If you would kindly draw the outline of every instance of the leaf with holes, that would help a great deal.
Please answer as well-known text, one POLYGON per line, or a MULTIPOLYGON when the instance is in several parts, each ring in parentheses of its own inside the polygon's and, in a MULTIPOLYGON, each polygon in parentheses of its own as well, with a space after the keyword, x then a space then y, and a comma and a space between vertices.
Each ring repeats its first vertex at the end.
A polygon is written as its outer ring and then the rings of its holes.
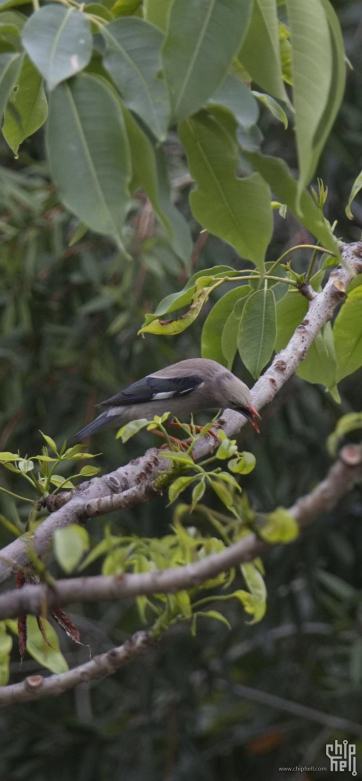
POLYGON ((48 107, 43 85, 43 80, 29 58, 25 57, 16 83, 16 87, 11 96, 5 114, 3 129, 3 134, 8 144, 15 154, 17 154, 20 144, 42 126, 46 120, 48 112, 48 107))

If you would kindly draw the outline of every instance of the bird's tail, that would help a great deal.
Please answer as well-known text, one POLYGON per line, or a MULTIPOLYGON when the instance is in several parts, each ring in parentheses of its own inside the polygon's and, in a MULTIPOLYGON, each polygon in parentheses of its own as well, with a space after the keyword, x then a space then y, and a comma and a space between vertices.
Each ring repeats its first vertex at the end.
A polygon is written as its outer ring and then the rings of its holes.
POLYGON ((107 411, 100 415, 92 422, 77 432, 73 438, 73 445, 81 442, 97 431, 115 422, 118 416, 110 416, 107 411))

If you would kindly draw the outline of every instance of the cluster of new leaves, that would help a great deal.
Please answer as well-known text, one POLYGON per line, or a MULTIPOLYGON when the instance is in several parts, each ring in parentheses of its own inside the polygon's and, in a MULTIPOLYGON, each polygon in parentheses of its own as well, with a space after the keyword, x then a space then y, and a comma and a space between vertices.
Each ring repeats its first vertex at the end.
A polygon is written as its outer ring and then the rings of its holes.
MULTIPOLYGON (((0 486, 1 491, 17 499, 30 503, 33 507, 39 498, 56 494, 59 490, 75 488, 73 480, 79 477, 93 477, 101 470, 93 466, 83 466, 77 474, 67 477, 57 473, 57 469, 62 470, 67 467, 68 462, 81 461, 94 458, 92 454, 82 452, 83 446, 78 444, 67 449, 65 441, 59 452, 53 439, 47 435, 41 434, 54 455, 49 455, 48 447, 43 447, 42 454, 24 458, 18 453, 0 452, 0 464, 8 470, 21 476, 30 484, 35 494, 35 498, 20 496, 0 486)), ((18 529, 1 514, 0 521, 18 537, 26 530, 22 527, 18 529)), ((32 529, 32 523, 36 522, 37 510, 35 506, 35 514, 31 513, 28 523, 32 529)))
POLYGON ((309 0, 301 6, 298 0, 244 0, 175 0, 79 4, 73 0, 47 5, 28 16, 10 9, 18 0, 7 0, 0 15, 0 110, 4 117, 3 135, 16 154, 22 141, 46 122, 47 152, 52 175, 63 203, 89 228, 111 237, 123 248, 122 229, 133 193, 141 186, 147 193, 166 233, 170 236, 181 258, 190 258, 190 237, 184 221, 170 199, 166 161, 161 144, 176 124, 197 186, 190 199, 193 214, 203 226, 233 245, 239 254, 253 262, 262 274, 266 248, 273 232, 270 187, 282 204, 286 204, 301 222, 329 249, 335 249, 331 230, 305 188, 310 180, 342 99, 345 76, 343 43, 338 21, 328 0, 309 0), (261 134, 257 126, 260 102, 286 125, 286 112, 294 116, 300 176, 297 184, 283 161, 260 153, 261 134), (292 85, 292 102, 285 85, 292 85), (244 178, 238 175, 242 164, 244 178), (259 89, 250 90, 251 82, 259 89))

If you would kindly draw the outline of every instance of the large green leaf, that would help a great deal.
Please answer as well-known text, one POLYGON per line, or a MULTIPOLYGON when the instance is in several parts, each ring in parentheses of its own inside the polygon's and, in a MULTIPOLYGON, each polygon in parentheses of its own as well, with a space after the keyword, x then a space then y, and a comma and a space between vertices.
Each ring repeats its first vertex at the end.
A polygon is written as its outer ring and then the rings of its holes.
POLYGON ((22 33, 23 44, 29 56, 45 79, 51 91, 57 84, 81 71, 89 63, 92 53, 92 39, 89 19, 81 12, 73 8, 67 8, 59 4, 50 4, 42 8, 31 15, 22 33))
POLYGON ((47 118, 48 108, 43 86, 43 80, 37 70, 28 57, 25 57, 16 85, 5 113, 3 129, 3 134, 12 151, 17 154, 20 144, 42 126, 47 118))
POLYGON ((170 96, 172 117, 174 121, 185 118, 196 112, 214 92, 224 79, 234 58, 240 47, 247 29, 251 7, 251 0, 178 0, 174 0, 169 17, 168 30, 163 50, 164 73, 170 96))
MULTIPOLYGON (((311 383, 319 383, 334 391, 336 380, 336 357, 333 342, 333 335, 329 322, 320 332, 310 347, 306 357, 299 366, 296 373, 302 378, 311 383)), ((302 322, 307 315, 308 307, 308 300, 298 292, 289 291, 285 297, 277 303, 277 336, 275 348, 277 352, 285 348, 293 335, 295 330, 302 322)))
MULTIPOLYGON (((28 614, 27 619, 27 651, 38 663, 55 674, 59 674, 65 672, 69 669, 68 665, 63 655, 60 650, 58 637, 54 629, 47 619, 42 618, 42 625, 47 641, 44 638, 38 626, 36 617, 28 614)), ((6 625, 10 628, 13 633, 18 634, 17 622, 13 620, 6 620, 6 625)))
POLYGON ((159 75, 161 67, 161 48, 165 37, 157 28, 141 19, 133 17, 119 19, 110 24, 103 27, 102 32, 106 45, 103 61, 105 67, 117 86, 127 107, 135 112, 150 128, 158 139, 164 140, 169 118, 169 107, 166 87, 159 75))
POLYGON ((276 351, 278 352, 285 348, 293 334, 297 326, 301 324, 308 310, 308 301, 299 291, 291 290, 277 304, 277 333, 275 347, 276 351))
POLYGON ((252 261, 263 274, 265 253, 272 234, 272 216, 269 187, 258 174, 242 179, 237 179, 238 161, 238 151, 235 136, 235 122, 229 113, 219 108, 211 116, 202 111, 194 118, 181 122, 179 129, 180 137, 187 153, 190 171, 197 184, 197 189, 190 194, 190 203, 194 216, 208 230, 231 244, 241 256, 252 261))
POLYGON ((57 529, 56 528, 53 539, 53 544, 55 556, 58 562, 64 571, 68 573, 72 572, 80 561, 83 556, 89 549, 90 542, 88 533, 84 528, 77 524, 71 524, 66 527, 57 529))
POLYGON ((349 294, 336 319, 333 327, 336 354, 338 367, 337 372, 337 380, 339 381, 344 377, 359 369, 362 365, 362 287, 357 287, 349 294))
POLYGON ((159 195, 160 201, 163 212, 166 216, 172 228, 173 236, 171 243, 173 249, 177 256, 183 260, 186 265, 190 265, 193 246, 190 228, 188 223, 183 215, 174 204, 172 200, 167 161, 165 153, 162 147, 158 145, 155 150, 158 177, 159 195))
POLYGON ((68 83, 59 85, 51 95, 49 117, 47 125, 47 150, 53 177, 63 203, 78 216, 80 220, 97 232, 112 236, 118 245, 122 247, 121 231, 128 207, 128 186, 131 176, 130 152, 121 109, 117 99, 105 81, 87 74, 81 74, 68 83))
POLYGON ((159 187, 155 154, 152 144, 135 119, 132 114, 126 107, 122 105, 123 114, 130 148, 132 163, 132 179, 130 185, 130 191, 132 195, 139 187, 143 187, 161 221, 169 234, 172 234, 170 222, 162 208, 160 202, 159 187))
POLYGON ((313 176, 319 157, 339 107, 343 95, 345 70, 343 42, 338 21, 328 2, 317 0, 304 0, 303 5, 297 0, 286 0, 291 34, 292 58, 293 99, 295 111, 296 134, 300 172, 299 194, 313 176))
POLYGON ((21 67, 23 59, 22 55, 18 53, 4 53, 0 55, 0 122, 2 118, 10 95, 13 88, 16 83, 21 67))
POLYGON ((256 124, 259 116, 259 111, 258 106, 253 94, 248 86, 233 75, 228 75, 222 85, 216 91, 208 101, 212 104, 218 104, 228 108, 233 114, 239 125, 247 129, 256 124))
POLYGON ((144 5, 144 11, 145 19, 156 26, 160 29, 165 32, 167 28, 169 12, 172 4, 172 0, 145 0, 144 5))
POLYGON ((239 55, 240 61, 250 74, 253 80, 258 84, 268 93, 281 100, 287 99, 283 81, 279 42, 276 0, 254 0, 253 9, 249 27, 239 55))
POLYGON ((324 217, 321 210, 307 190, 302 191, 298 204, 298 184, 292 176, 286 163, 282 159, 263 155, 257 152, 247 152, 247 156, 253 165, 268 183, 280 202, 287 205, 297 219, 320 241, 321 245, 334 252, 339 256, 340 254, 338 246, 329 224, 324 217))
POLYGON ((238 348, 242 359, 246 367, 255 379, 259 377, 263 368, 268 362, 273 352, 276 338, 276 305, 273 291, 265 286, 263 290, 258 290, 249 297, 243 309, 238 336, 238 348))
POLYGON ((235 315, 234 309, 230 314, 225 323, 221 338, 221 348, 225 361, 221 362, 226 365, 229 370, 232 368, 237 350, 237 341, 240 322, 240 318, 235 315))
POLYGON ((228 362, 224 355, 222 348, 222 336, 224 327, 228 318, 233 311, 235 303, 246 296, 250 293, 250 288, 247 284, 236 288, 227 293, 215 303, 206 320, 202 331, 201 352, 203 358, 209 358, 219 362, 221 364, 227 366, 228 362))
POLYGON ((332 328, 330 323, 327 323, 319 333, 313 342, 308 351, 306 359, 300 364, 297 370, 297 375, 303 379, 311 383, 319 383, 324 385, 329 389, 334 390, 336 383, 336 377, 337 367, 332 328))

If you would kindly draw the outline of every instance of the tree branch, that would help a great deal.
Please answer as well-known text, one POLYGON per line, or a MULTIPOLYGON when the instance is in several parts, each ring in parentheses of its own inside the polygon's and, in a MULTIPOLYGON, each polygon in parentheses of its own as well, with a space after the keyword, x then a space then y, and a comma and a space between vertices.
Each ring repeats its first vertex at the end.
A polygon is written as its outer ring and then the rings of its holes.
POLYGON ((117 669, 138 655, 146 653, 152 646, 152 642, 146 632, 141 631, 136 633, 121 646, 114 648, 86 663, 64 673, 43 678, 40 674, 27 677, 23 682, 0 688, 0 707, 10 704, 43 698, 49 696, 58 696, 68 690, 80 684, 112 675, 117 669))
MULTIPOLYGON (((136 574, 126 574, 120 577, 114 576, 101 576, 81 577, 58 580, 54 589, 44 584, 36 585, 30 584, 18 589, 9 591, 0 596, 0 620, 26 614, 43 615, 45 604, 49 610, 75 602, 129 598, 143 595, 150 596, 156 593, 174 593, 181 590, 192 588, 241 563, 252 560, 263 553, 269 546, 255 534, 251 533, 240 541, 218 553, 182 567, 136 574)), ((355 445, 347 445, 341 452, 339 460, 332 466, 326 478, 309 494, 299 499, 288 511, 303 528, 315 518, 337 504, 340 498, 352 489, 355 483, 362 478, 362 449, 355 445)))
MULTIPOLYGON (((42 557, 47 553, 54 530, 88 517, 94 502, 105 512, 132 506, 149 498, 157 493, 153 483, 160 473, 171 469, 171 462, 163 458, 160 451, 153 448, 142 457, 101 478, 94 478, 88 482, 82 484, 73 492, 66 493, 58 502, 65 502, 35 530, 32 540, 37 554, 42 557)), ((356 274, 362 272, 362 243, 342 246, 342 253, 347 265, 339 266, 331 272, 330 277, 323 290, 314 297, 310 302, 307 316, 297 328, 287 347, 278 354, 269 368, 256 383, 252 390, 252 403, 259 411, 265 404, 270 403, 280 389, 292 375, 306 356, 309 348, 325 323, 330 320, 337 305, 345 296, 345 289, 356 274)), ((9 561, 13 561, 18 566, 26 566, 29 561, 26 537, 21 537, 2 550, 3 561, 0 560, 0 583, 4 582, 14 573, 9 561)), ((226 410, 219 421, 228 437, 235 436, 246 422, 245 418, 234 411, 226 410)), ((195 445, 194 456, 196 460, 213 451, 215 444, 210 437, 205 437, 195 445)))

